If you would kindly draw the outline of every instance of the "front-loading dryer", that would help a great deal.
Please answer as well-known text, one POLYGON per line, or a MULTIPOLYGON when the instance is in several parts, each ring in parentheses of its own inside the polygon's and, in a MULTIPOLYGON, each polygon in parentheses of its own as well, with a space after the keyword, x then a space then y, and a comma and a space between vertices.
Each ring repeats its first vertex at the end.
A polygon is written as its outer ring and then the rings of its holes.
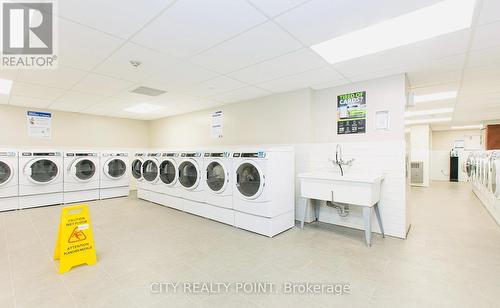
POLYGON ((294 226, 294 153, 292 148, 285 147, 264 150, 260 149, 244 149, 233 152, 233 205, 235 212, 235 226, 271 237, 284 231, 294 226))
POLYGON ((183 210, 183 201, 182 196, 184 192, 180 186, 178 168, 180 157, 180 153, 174 152, 162 152, 160 164, 159 169, 159 191, 161 194, 159 203, 165 206, 180 210, 183 210))
POLYGON ((206 216, 206 209, 205 202, 206 196, 204 192, 204 184, 203 179, 204 173, 203 160, 203 156, 201 152, 183 152, 181 154, 180 161, 178 165, 178 179, 182 189, 183 207, 183 211, 202 216, 206 216))
POLYGON ((18 163, 18 155, 17 151, 13 150, 0 150, 0 211, 14 210, 19 208, 19 186, 18 163))
POLYGON ((72 151, 64 153, 64 203, 73 203, 99 199, 100 193, 99 174, 100 176, 99 168, 100 160, 99 153, 90 151, 72 151))
POLYGON ((63 192, 64 188, 63 173, 63 161, 62 152, 57 151, 45 150, 37 151, 30 150, 26 151, 21 151, 19 159, 19 208, 29 208, 60 204, 64 202, 63 192))
POLYGON ((135 153, 131 164, 131 172, 132 176, 135 181, 137 190, 140 190, 143 186, 145 181, 144 180, 142 172, 142 166, 146 157, 147 153, 135 153))
POLYGON ((156 203, 159 203, 159 195, 160 187, 159 182, 160 170, 159 170, 161 158, 161 153, 151 152, 153 153, 147 153, 142 166, 142 173, 143 181, 142 188, 138 192, 138 197, 145 200, 156 203))
POLYGON ((207 217, 214 220, 222 222, 227 224, 234 225, 233 197, 232 196, 232 153, 227 151, 222 152, 209 152, 204 154, 205 178, 205 189, 207 209, 207 217))
POLYGON ((129 164, 128 152, 113 151, 113 152, 101 152, 100 167, 101 171, 100 176, 100 199, 103 199, 119 197, 124 197, 129 195, 129 164))

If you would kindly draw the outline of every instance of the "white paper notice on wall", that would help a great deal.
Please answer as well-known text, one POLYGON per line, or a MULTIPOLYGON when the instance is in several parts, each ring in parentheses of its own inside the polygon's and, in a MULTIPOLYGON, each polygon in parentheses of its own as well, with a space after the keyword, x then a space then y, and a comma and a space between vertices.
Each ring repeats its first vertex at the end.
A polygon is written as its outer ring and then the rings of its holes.
POLYGON ((389 111, 387 110, 383 110, 385 111, 376 111, 375 116, 375 129, 378 130, 388 130, 389 128, 389 120, 390 122, 389 115, 389 111))
POLYGON ((211 137, 214 138, 222 138, 223 136, 223 111, 221 110, 212 113, 211 126, 211 137))
POLYGON ((47 139, 51 139, 51 132, 52 114, 47 112, 43 112, 27 111, 27 128, 29 137, 47 139))

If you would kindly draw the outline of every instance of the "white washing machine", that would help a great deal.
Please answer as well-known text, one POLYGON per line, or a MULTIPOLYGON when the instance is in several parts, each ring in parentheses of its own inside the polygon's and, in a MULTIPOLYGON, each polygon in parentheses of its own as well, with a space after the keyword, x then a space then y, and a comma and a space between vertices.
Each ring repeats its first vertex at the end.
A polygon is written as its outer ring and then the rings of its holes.
POLYGON ((159 203, 159 191, 161 186, 159 184, 159 170, 161 158, 161 153, 147 153, 142 164, 142 171, 143 183, 140 190, 138 190, 138 198, 146 200, 155 203, 159 203))
POLYGON ((100 195, 99 172, 100 168, 99 167, 100 162, 99 153, 88 151, 73 151, 64 153, 64 203, 73 203, 99 199, 100 195))
POLYGON ((500 199, 500 151, 496 151, 494 152, 493 152, 491 157, 490 174, 490 192, 497 198, 495 199, 500 199))
POLYGON ((201 216, 206 216, 207 208, 205 202, 206 196, 204 190, 204 185, 203 176, 204 178, 203 156, 201 152, 182 152, 178 165, 178 180, 182 189, 182 199, 183 197, 182 207, 184 211, 190 213, 201 216))
POLYGON ((129 196, 129 171, 128 173, 129 160, 128 153, 124 152, 101 152, 100 167, 101 171, 100 176, 100 199, 104 199, 111 198, 129 196))
POLYGON ((13 150, 0 150, 0 211, 14 210, 19 208, 19 188, 18 157, 18 153, 13 150))
POLYGON ((179 165, 180 154, 175 152, 163 152, 162 155, 159 170, 159 177, 160 181, 158 182, 159 188, 159 192, 161 193, 159 203, 166 206, 180 210, 184 210, 183 205, 183 201, 182 196, 184 192, 179 181, 178 165, 179 165))
POLYGON ((234 225, 233 197, 232 194, 232 152, 216 152, 204 153, 205 178, 205 189, 207 209, 207 218, 222 222, 227 224, 234 225))
POLYGON ((19 208, 29 208, 60 204, 64 203, 63 194, 63 189, 64 185, 63 176, 63 157, 61 152, 48 150, 36 151, 20 151, 19 162, 19 208))
POLYGON ((294 201, 295 197, 294 170, 294 153, 292 148, 275 148, 266 150, 247 149, 239 150, 233 153, 233 203, 235 219, 235 226, 244 229, 271 237, 293 227, 294 223, 294 201))
POLYGON ((131 164, 131 172, 132 176, 136 183, 137 190, 141 189, 144 183, 144 179, 142 175, 142 165, 147 154, 145 153, 135 153, 134 156, 133 160, 131 164))

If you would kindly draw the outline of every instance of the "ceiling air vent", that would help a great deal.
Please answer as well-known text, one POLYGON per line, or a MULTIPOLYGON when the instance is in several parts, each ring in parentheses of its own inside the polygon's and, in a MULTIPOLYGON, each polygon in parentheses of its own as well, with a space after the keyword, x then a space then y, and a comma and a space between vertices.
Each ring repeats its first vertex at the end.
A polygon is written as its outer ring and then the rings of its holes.
POLYGON ((161 90, 147 87, 141 86, 131 91, 130 92, 143 95, 152 96, 157 96, 166 93, 166 91, 161 90))

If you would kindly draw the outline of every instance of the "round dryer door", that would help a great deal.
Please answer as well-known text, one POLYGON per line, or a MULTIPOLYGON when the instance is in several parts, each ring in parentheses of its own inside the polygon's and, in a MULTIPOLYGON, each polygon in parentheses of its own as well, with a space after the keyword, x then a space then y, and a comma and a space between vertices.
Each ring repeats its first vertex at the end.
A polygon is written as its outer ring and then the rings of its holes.
POLYGON ((13 175, 13 171, 10 165, 5 162, 1 161, 0 162, 0 186, 1 186, 8 183, 12 177, 13 175))
POLYGON ((116 158, 112 159, 111 159, 104 165, 104 170, 107 176, 113 179, 118 179, 124 176, 126 172, 126 165, 124 161, 120 159, 116 158))
POLYGON ((94 162, 88 159, 86 159, 82 158, 75 161, 72 165, 71 169, 71 173, 77 180, 85 182, 91 180, 95 174, 96 170, 96 166, 94 162))
POLYGON ((132 163, 131 167, 131 171, 134 178, 138 180, 142 179, 142 161, 139 159, 135 159, 132 163))
POLYGON ((262 192, 265 182, 264 180, 265 178, 259 167, 250 162, 243 162, 238 168, 236 172, 236 186, 239 192, 245 197, 249 199, 254 199, 258 197, 262 192))
POLYGON ((161 164, 159 170, 160 168, 160 177, 161 181, 165 184, 170 185, 174 184, 176 179, 176 168, 173 162, 169 160, 164 160, 161 164))
POLYGON ((159 174, 158 165, 155 161, 151 160, 147 160, 143 163, 142 168, 142 175, 145 180, 149 182, 153 182, 157 179, 159 174))
POLYGON ((27 164, 25 172, 28 175, 30 180, 36 183, 43 184, 49 183, 55 180, 59 173, 59 169, 56 163, 49 159, 37 159, 27 164))
POLYGON ((224 191, 225 188, 228 181, 228 175, 224 167, 221 163, 217 161, 212 161, 214 162, 209 163, 206 169, 207 179, 206 177, 206 182, 211 191, 218 193, 224 191))
POLYGON ((179 181, 183 187, 190 189, 193 189, 197 187, 199 183, 199 176, 200 178, 198 167, 196 166, 194 161, 187 160, 187 161, 182 162, 179 166, 179 181))

